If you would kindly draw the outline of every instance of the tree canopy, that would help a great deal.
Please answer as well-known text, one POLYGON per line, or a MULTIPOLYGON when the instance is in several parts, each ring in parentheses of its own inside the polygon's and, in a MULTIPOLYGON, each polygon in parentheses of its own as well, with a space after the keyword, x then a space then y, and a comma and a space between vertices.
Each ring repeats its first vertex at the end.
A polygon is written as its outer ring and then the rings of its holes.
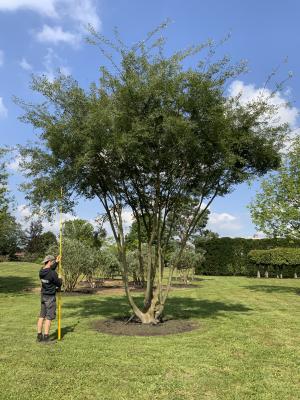
POLYGON ((285 160, 278 172, 270 175, 261 182, 261 190, 257 195, 250 205, 251 216, 258 229, 270 237, 283 237, 300 238, 300 139, 298 136, 294 141, 289 151, 285 156, 285 160))
MULTIPOLYGON (((41 208, 49 214, 57 208, 59 187, 64 187, 64 211, 72 209, 77 195, 89 199, 98 198, 105 211, 117 245, 127 296, 134 313, 143 323, 156 323, 162 314, 169 290, 163 291, 164 254, 184 208, 188 206, 190 214, 180 238, 177 257, 178 261, 197 224, 215 198, 229 193, 236 185, 279 166, 280 160, 278 150, 289 127, 276 123, 276 109, 264 96, 246 104, 240 101, 240 96, 228 97, 225 86, 244 71, 244 63, 235 64, 227 57, 214 61, 216 46, 211 42, 166 56, 162 40, 154 38, 164 26, 149 33, 146 39, 129 48, 118 38, 113 44, 91 29, 91 40, 112 63, 112 69, 101 67, 99 82, 91 84, 90 89, 84 89, 71 77, 59 76, 53 82, 45 77, 33 77, 32 89, 44 97, 44 103, 34 104, 19 101, 25 112, 23 120, 39 130, 37 143, 22 149, 23 165, 28 181, 24 186, 28 199, 35 209, 41 208), (148 254, 144 307, 139 309, 129 291, 123 211, 127 209, 131 211, 137 224, 137 230, 146 232, 148 254), (194 57, 204 54, 194 68, 184 68, 184 60, 190 56, 194 57), (106 45, 117 53, 118 63, 106 49, 106 45)), ((170 268, 169 285, 175 264, 170 268)))

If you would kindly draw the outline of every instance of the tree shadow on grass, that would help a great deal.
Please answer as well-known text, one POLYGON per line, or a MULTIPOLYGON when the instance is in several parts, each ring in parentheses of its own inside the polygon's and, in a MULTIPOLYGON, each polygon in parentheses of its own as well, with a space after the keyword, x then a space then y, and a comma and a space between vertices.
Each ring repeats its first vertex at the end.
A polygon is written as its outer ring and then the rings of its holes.
POLYGON ((26 289, 31 288, 36 286, 36 282, 29 277, 7 276, 3 277, 0 277, 0 293, 16 293, 24 291, 26 289))
MULTIPOLYGON (((172 318, 179 319, 216 317, 219 315, 223 315, 229 312, 242 313, 248 312, 253 310, 240 303, 227 303, 216 301, 203 300, 190 298, 175 297, 171 297, 167 303, 165 310, 165 315, 172 318)), ((85 299, 79 302, 73 303, 65 303, 64 308, 68 309, 68 316, 85 317, 91 317, 102 316, 110 318, 109 317, 130 315, 130 308, 125 298, 107 297, 99 299, 85 299)))
POLYGON ((289 293, 300 294, 300 289, 295 287, 288 286, 284 286, 266 285, 250 285, 248 286, 243 286, 243 288, 253 291, 259 292, 272 293, 289 293))
MULTIPOLYGON (((76 323, 72 325, 67 326, 63 326, 61 329, 61 339, 62 339, 69 333, 71 333, 75 331, 75 329, 79 322, 76 323)), ((53 340, 57 339, 58 335, 58 330, 56 330, 50 335, 50 339, 53 340)))

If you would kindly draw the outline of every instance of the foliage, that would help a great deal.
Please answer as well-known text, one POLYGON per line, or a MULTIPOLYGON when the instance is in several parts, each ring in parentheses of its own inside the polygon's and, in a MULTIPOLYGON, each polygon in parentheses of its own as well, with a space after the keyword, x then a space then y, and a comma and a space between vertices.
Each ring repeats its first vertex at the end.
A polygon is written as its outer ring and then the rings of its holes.
POLYGON ((40 239, 41 244, 40 246, 42 255, 43 254, 45 254, 46 250, 52 245, 57 243, 57 239, 54 233, 50 231, 46 231, 41 234, 40 239))
MULTIPOLYGON (((198 242, 196 245, 196 249, 202 248, 205 252, 205 259, 203 263, 196 268, 196 273, 199 273, 207 275, 241 275, 252 276, 256 275, 256 270, 249 259, 248 254, 251 250, 259 250, 277 248, 275 247, 286 248, 300 246, 300 240, 282 239, 258 239, 230 238, 224 237, 222 238, 217 238, 202 242, 198 242)), ((293 271, 289 269, 286 269, 287 276, 291 276, 293 271)))
MULTIPOLYGON (((89 280, 99 265, 99 253, 98 251, 87 246, 79 240, 67 238, 63 238, 63 249, 62 264, 64 287, 65 291, 69 292, 73 291, 77 284, 81 276, 87 276, 89 280)), ((48 249, 48 253, 53 255, 58 254, 58 249, 57 244, 56 246, 52 246, 48 249)))
MULTIPOLYGON (((100 84, 92 84, 89 90, 83 90, 72 77, 60 76, 53 81, 41 76, 33 77, 32 88, 44 97, 44 102, 37 105, 19 101, 25 112, 22 120, 39 129, 38 144, 21 149, 24 171, 29 181, 23 186, 28 200, 37 211, 41 208, 50 215, 56 209, 58 201, 56 194, 60 187, 64 188, 64 211, 72 210, 76 196, 99 199, 107 215, 117 246, 127 297, 134 313, 143 323, 157 323, 161 317, 169 292, 170 280, 165 291, 162 284, 165 254, 181 214, 190 211, 188 223, 181 237, 178 260, 199 222, 216 196, 225 196, 238 184, 278 167, 280 160, 278 150, 288 129, 287 125, 279 125, 276 121, 277 110, 265 96, 245 104, 240 101, 240 95, 229 99, 225 94, 225 87, 245 70, 244 62, 234 65, 228 57, 212 62, 217 45, 210 42, 165 57, 162 40, 155 41, 155 37, 166 25, 162 24, 147 36, 146 40, 128 48, 119 38, 113 44, 91 29, 91 42, 99 47, 112 63, 114 71, 101 67, 100 84), (139 227, 144 227, 147 238, 147 271, 144 304, 142 308, 138 307, 130 293, 128 282, 128 267, 123 219, 123 209, 130 209, 139 227), (196 56, 201 52, 207 52, 194 68, 185 69, 183 61, 190 56, 196 56), (105 48, 106 44, 117 51, 118 64, 105 48)), ((141 253, 141 239, 137 250, 141 253)), ((170 275, 177 266, 173 264, 170 275)))
POLYGON ((101 273, 104 278, 109 278, 113 279, 116 276, 122 275, 120 263, 118 259, 118 253, 116 247, 117 246, 112 245, 108 246, 101 250, 101 273))
POLYGON ((15 253, 19 250, 23 243, 23 233, 20 224, 17 223, 15 217, 11 215, 9 211, 2 211, 0 214, 0 255, 8 255, 12 260, 15 256, 15 253))
POLYGON ((261 250, 251 250, 248 255, 251 261, 256 264, 277 265, 289 265, 293 266, 300 265, 300 248, 273 248, 275 249, 261 250))
POLYGON ((33 261, 38 259, 45 255, 46 251, 52 245, 56 245, 57 241, 55 234, 51 231, 43 232, 43 226, 41 218, 31 220, 29 227, 25 231, 24 235, 25 237, 24 241, 25 245, 24 249, 26 253, 24 258, 29 261, 33 261))
POLYGON ((8 180, 8 175, 7 171, 5 167, 5 163, 3 160, 3 158, 7 152, 4 148, 0 148, 0 214, 8 211, 9 203, 9 196, 8 185, 7 178, 8 180))
POLYGON ((195 269, 205 260, 204 251, 200 249, 198 252, 195 252, 195 249, 190 246, 187 246, 180 256, 180 260, 177 260, 176 258, 178 254, 177 252, 173 253, 170 263, 172 264, 176 263, 176 267, 180 274, 184 284, 187 284, 191 274, 192 278, 195 274, 195 269))
POLYGON ((8 174, 6 169, 5 164, 2 160, 7 151, 0 148, 0 255, 8 256, 13 259, 16 252, 23 243, 23 233, 21 229, 21 226, 17 223, 15 218, 12 214, 10 207, 12 202, 9 191, 8 186, 8 174))
POLYGON ((86 245, 90 247, 100 248, 103 244, 104 238, 105 240, 106 234, 105 229, 99 226, 96 230, 91 223, 85 220, 81 219, 76 219, 74 220, 65 221, 63 227, 63 236, 71 239, 75 239, 81 241, 86 245))
POLYGON ((278 173, 269 176, 261 182, 261 192, 257 193, 256 197, 250 206, 251 216, 258 229, 271 237, 285 237, 300 238, 300 137, 297 137, 285 158, 285 162, 280 169, 278 173))
POLYGON ((273 248, 275 249, 261 250, 251 250, 248 255, 251 262, 257 265, 258 270, 257 272, 257 276, 260 277, 260 267, 263 266, 265 271, 265 276, 268 277, 270 267, 276 270, 276 275, 279 276, 279 271, 282 278, 282 271, 284 266, 284 273, 291 266, 294 270, 294 277, 297 278, 297 268, 300 264, 300 248, 273 248))

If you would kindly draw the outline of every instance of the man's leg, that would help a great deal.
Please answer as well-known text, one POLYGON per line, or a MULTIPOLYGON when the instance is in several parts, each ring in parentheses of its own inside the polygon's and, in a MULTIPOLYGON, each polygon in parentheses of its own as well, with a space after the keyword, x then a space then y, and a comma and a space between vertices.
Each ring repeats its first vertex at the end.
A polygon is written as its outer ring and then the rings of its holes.
POLYGON ((49 335, 50 327, 51 327, 51 323, 52 321, 48 319, 45 320, 44 329, 44 333, 45 335, 49 335))
POLYGON ((39 317, 37 325, 37 333, 40 334, 42 333, 44 319, 43 317, 39 317))
POLYGON ((44 303, 43 294, 41 297, 41 309, 39 317, 37 324, 37 341, 40 342, 42 341, 43 337, 42 335, 43 325, 46 314, 45 301, 44 303))
POLYGON ((49 334, 52 320, 54 320, 56 316, 56 300, 55 295, 53 296, 49 296, 46 302, 46 316, 44 326, 44 334, 43 338, 44 342, 49 342, 49 334))

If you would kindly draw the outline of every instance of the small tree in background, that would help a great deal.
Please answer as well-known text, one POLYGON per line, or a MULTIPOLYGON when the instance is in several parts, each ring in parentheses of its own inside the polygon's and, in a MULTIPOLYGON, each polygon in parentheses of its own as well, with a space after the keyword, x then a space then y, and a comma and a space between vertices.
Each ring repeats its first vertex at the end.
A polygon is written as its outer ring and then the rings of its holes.
POLYGON ((109 278, 114 279, 116 275, 117 276, 122 275, 121 267, 120 262, 118 257, 118 253, 117 249, 115 245, 110 245, 101 250, 101 273, 104 278, 109 278))
POLYGON ((42 220, 39 218, 36 220, 31 221, 29 227, 25 230, 26 240, 26 246, 25 248, 26 252, 33 254, 39 254, 41 250, 41 243, 40 238, 42 234, 43 230, 42 220))
POLYGON ((23 246, 24 236, 20 224, 18 224, 15 218, 12 214, 12 209, 13 201, 10 195, 8 187, 8 175, 5 163, 2 159, 4 158, 8 151, 0 148, 0 255, 1 255, 13 258, 16 252, 23 246))
MULTIPOLYGON (((89 278, 94 275, 95 272, 99 265, 99 252, 87 246, 79 240, 67 238, 63 238, 63 273, 64 287, 65 291, 69 292, 73 291, 78 283, 80 278, 84 276, 89 278)), ((48 253, 53 255, 58 254, 58 246, 54 245, 48 249, 48 253)))
POLYGON ((278 173, 270 175, 261 182, 261 190, 257 195, 250 205, 250 210, 252 219, 258 229, 263 232, 269 237, 281 237, 300 238, 300 139, 299 137, 294 140, 289 152, 285 156, 285 160, 278 173))
POLYGON ((65 221, 63 225, 63 236, 69 238, 78 240, 90 247, 99 248, 103 245, 106 236, 106 232, 104 228, 100 226, 96 228, 89 222, 85 220, 81 219, 76 219, 74 220, 65 221))
POLYGON ((196 252, 194 248, 190 246, 187 246, 182 254, 179 263, 176 258, 177 256, 177 251, 171 258, 171 264, 176 264, 176 267, 184 284, 187 285, 190 279, 193 280, 195 274, 195 270, 204 260, 205 256, 204 251, 200 251, 196 252))
POLYGON ((52 82, 45 77, 33 77, 32 88, 44 97, 45 101, 37 105, 20 101, 25 113, 22 119, 40 130, 38 144, 22 148, 23 167, 29 181, 24 185, 27 199, 36 210, 42 209, 50 215, 57 209, 59 188, 64 187, 64 211, 72 210, 75 202, 73 194, 89 199, 97 198, 105 210, 116 244, 127 297, 134 314, 144 323, 158 323, 161 319, 168 296, 173 272, 198 224, 215 198, 231 192, 236 185, 277 168, 280 162, 279 149, 289 127, 276 123, 277 110, 265 96, 243 104, 238 96, 231 98, 226 97, 226 85, 245 71, 244 62, 234 66, 228 57, 212 61, 217 46, 212 42, 164 56, 163 39, 154 40, 155 35, 164 28, 164 24, 148 34, 146 39, 129 48, 118 38, 113 44, 91 29, 91 40, 112 61, 113 71, 102 66, 99 84, 94 84, 86 91, 71 77, 60 76, 52 82), (130 209, 140 230, 142 226, 146 233, 147 261, 146 289, 143 306, 139 307, 132 296, 129 287, 129 274, 123 216, 123 212, 130 209), (174 228, 189 206, 189 219, 181 235, 175 262, 170 269, 168 284, 165 291, 162 283, 165 257, 174 228), (186 58, 207 51, 195 67, 185 69, 183 62, 186 58), (117 63, 106 49, 106 45, 117 51, 117 63))

